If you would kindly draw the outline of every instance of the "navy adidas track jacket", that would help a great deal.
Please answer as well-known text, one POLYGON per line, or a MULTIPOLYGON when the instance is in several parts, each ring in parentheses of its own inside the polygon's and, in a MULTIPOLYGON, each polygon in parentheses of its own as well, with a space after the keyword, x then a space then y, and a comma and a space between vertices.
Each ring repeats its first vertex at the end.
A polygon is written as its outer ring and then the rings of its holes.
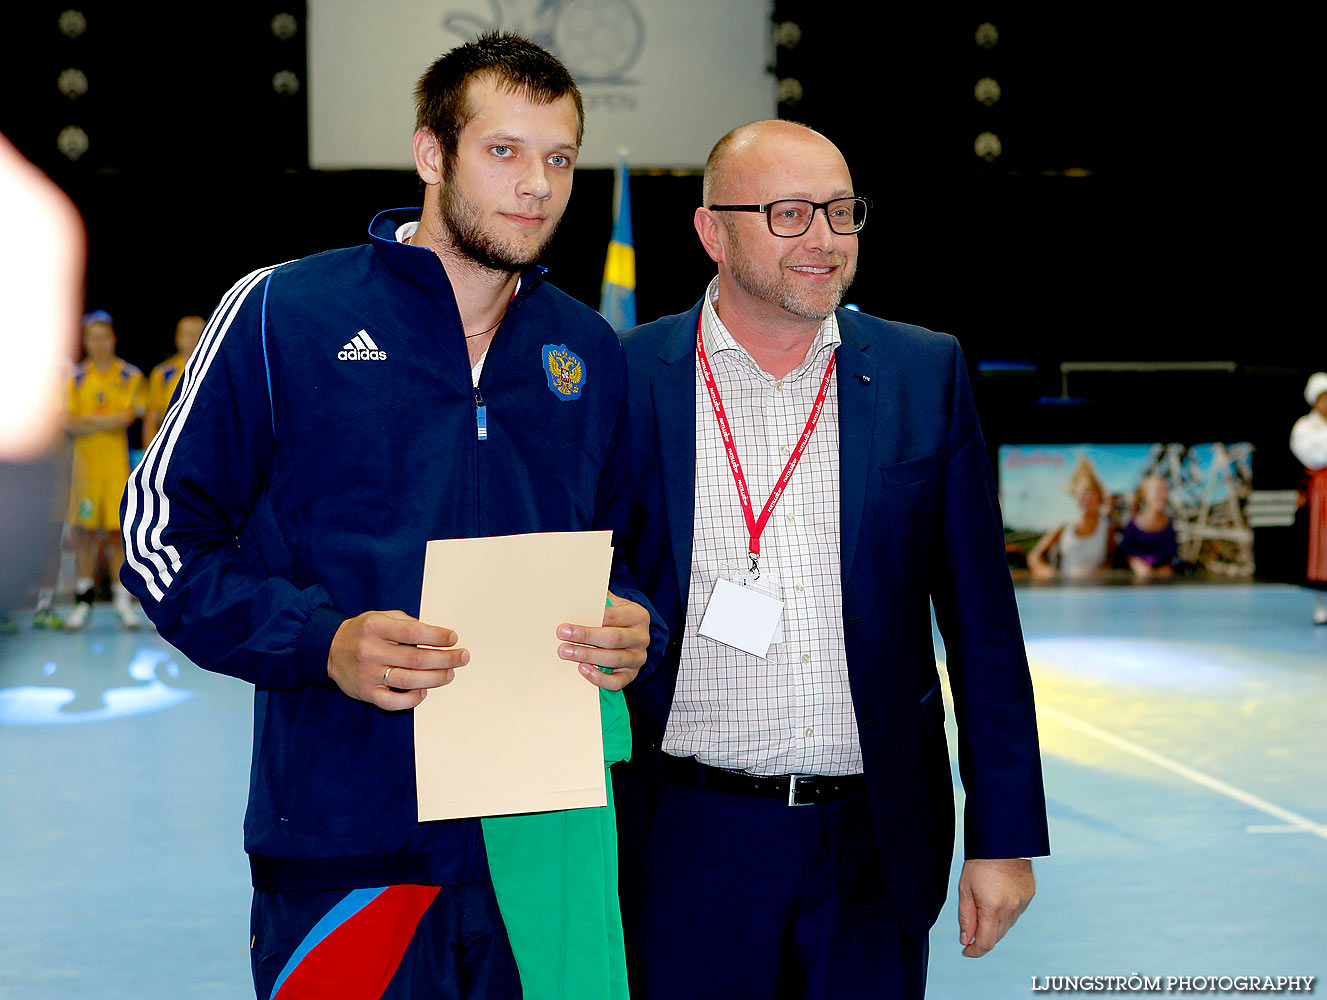
MULTIPOLYGON (((165 637, 198 665, 250 681, 256 686, 253 759, 245 835, 255 886, 266 889, 349 888, 397 883, 456 884, 488 879, 478 821, 416 822, 411 713, 391 714, 346 697, 326 676, 330 639, 343 620, 375 608, 417 614, 426 540, 620 526, 625 484, 625 374, 622 350, 611 328, 593 311, 542 281, 542 268, 527 272, 490 349, 477 393, 473 387, 461 322, 445 271, 431 250, 395 242, 396 227, 419 216, 418 209, 381 213, 370 226, 371 243, 256 271, 232 287, 211 317, 160 431, 130 480, 121 512, 127 559, 121 576, 165 637)), ((614 590, 644 602, 615 572, 614 590)))

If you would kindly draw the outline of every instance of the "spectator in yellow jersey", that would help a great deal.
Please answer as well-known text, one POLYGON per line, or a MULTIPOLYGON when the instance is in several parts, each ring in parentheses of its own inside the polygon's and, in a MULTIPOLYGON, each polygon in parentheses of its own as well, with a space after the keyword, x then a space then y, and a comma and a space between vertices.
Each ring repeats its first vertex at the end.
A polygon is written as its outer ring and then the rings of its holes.
POLYGON ((141 370, 115 356, 116 341, 111 314, 99 310, 85 316, 83 323, 84 360, 76 367, 69 386, 67 429, 73 440, 73 467, 69 517, 74 536, 77 582, 75 609, 64 624, 70 630, 85 628, 91 616, 97 555, 104 545, 113 587, 113 601, 121 626, 132 629, 141 626, 130 595, 119 582, 119 571, 125 555, 119 528, 119 505, 129 474, 128 427, 142 414, 144 381, 141 370))
POLYGON ((180 317, 176 325, 174 337, 176 353, 155 367, 148 377, 146 411, 143 418, 142 441, 144 449, 152 441, 160 427, 166 410, 183 373, 184 367, 194 351, 205 325, 203 317, 195 315, 180 317))

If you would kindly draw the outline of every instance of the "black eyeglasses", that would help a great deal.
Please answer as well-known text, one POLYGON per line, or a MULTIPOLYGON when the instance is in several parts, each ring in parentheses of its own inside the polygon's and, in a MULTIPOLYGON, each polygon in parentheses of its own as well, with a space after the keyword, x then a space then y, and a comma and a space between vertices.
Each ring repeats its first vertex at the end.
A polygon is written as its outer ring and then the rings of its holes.
POLYGON ((765 214, 769 231, 776 236, 786 238, 798 237, 809 231, 816 210, 823 210, 831 231, 841 235, 855 234, 863 228, 870 203, 865 197, 849 197, 818 203, 801 199, 785 199, 766 204, 722 205, 715 204, 707 207, 712 211, 756 212, 765 214))

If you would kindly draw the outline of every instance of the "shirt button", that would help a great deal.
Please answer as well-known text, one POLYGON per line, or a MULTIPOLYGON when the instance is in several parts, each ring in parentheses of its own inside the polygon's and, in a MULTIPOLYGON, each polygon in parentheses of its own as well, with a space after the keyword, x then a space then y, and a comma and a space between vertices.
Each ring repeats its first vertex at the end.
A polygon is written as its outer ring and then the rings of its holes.
POLYGON ((790 513, 785 515, 787 523, 792 524, 796 523, 796 516, 790 513))
POLYGON ((800 584, 795 584, 795 590, 799 593, 804 593, 805 589, 804 585, 800 584))
POLYGON ((780 453, 786 456, 790 454, 791 450, 790 446, 784 445, 780 447, 780 453))
POLYGON ((806 727, 804 730, 804 735, 807 737, 812 737, 814 734, 814 727, 806 727))
POLYGON ((780 380, 775 383, 777 391, 783 392, 785 387, 783 381, 780 380))
POLYGON ((804 653, 800 655, 803 663, 809 663, 811 659, 810 653, 804 653))

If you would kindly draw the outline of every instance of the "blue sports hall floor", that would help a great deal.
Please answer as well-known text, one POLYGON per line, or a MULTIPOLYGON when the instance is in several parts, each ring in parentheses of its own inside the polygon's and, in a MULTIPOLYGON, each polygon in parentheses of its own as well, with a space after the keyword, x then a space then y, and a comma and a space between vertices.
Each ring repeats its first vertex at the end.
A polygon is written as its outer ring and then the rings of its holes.
MULTIPOLYGON (((1327 976, 1327 948, 1318 935, 1327 877, 1327 630, 1310 625, 1311 597, 1300 589, 1274 584, 1176 584, 1148 586, 1022 587, 1019 599, 1036 686, 1054 856, 1037 862, 1039 896, 1010 935, 987 958, 961 958, 953 896, 933 933, 928 996, 937 1000, 1028 998, 1056 976, 1327 976)), ((240 834, 250 754, 251 692, 244 683, 200 671, 149 631, 119 632, 110 607, 98 605, 91 630, 76 635, 33 631, 27 616, 0 645, 0 997, 27 1000, 236 998, 251 994, 247 960, 249 891, 240 834)))

